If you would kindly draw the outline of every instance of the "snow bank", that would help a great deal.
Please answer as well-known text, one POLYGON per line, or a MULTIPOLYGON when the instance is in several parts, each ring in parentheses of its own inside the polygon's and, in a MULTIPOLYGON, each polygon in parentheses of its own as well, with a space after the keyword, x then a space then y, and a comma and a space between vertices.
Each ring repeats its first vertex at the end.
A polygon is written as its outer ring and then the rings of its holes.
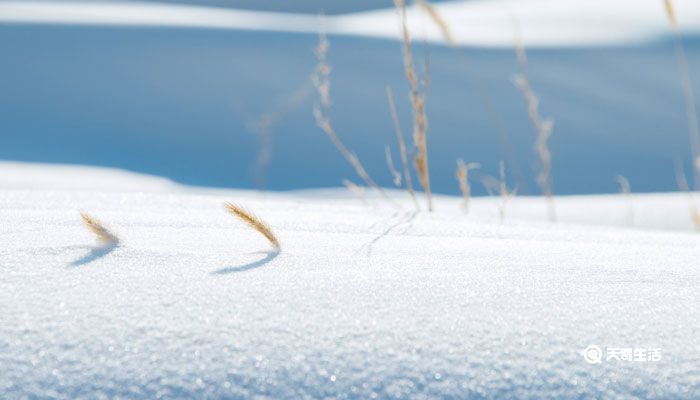
MULTIPOLYGON (((700 301, 699 236, 689 233, 537 222, 509 216, 501 226, 486 209, 493 206, 493 199, 479 199, 468 218, 458 209, 459 199, 439 197, 436 214, 414 214, 406 201, 402 210, 355 199, 309 192, 260 194, 247 191, 203 191, 174 186, 166 190, 159 182, 124 174, 118 179, 134 182, 129 191, 103 191, 92 178, 77 186, 80 176, 97 176, 103 172, 75 166, 49 183, 33 177, 32 188, 17 186, 15 177, 51 173, 52 166, 26 168, 18 164, 1 164, 0 181, 0 393, 5 398, 32 397, 79 398, 119 397, 138 398, 178 397, 345 398, 582 398, 697 398, 700 394, 700 322, 693 313, 700 301), (282 242, 282 254, 268 254, 266 241, 223 212, 222 201, 235 200, 253 209, 274 227, 282 242), (662 360, 645 362, 607 361, 589 365, 581 353, 588 346, 661 348, 662 360), (78 208, 94 214, 120 235, 123 244, 107 252, 95 253, 90 234, 79 224, 78 208)), ((615 203, 612 196, 578 199, 580 221, 615 203)), ((542 204, 534 199, 513 202, 513 209, 536 211, 542 204)), ((103 182, 112 181, 119 172, 105 173, 103 182)))
MULTIPOLYGON (((457 44, 483 46, 512 46, 514 17, 523 28, 523 37, 528 46, 573 46, 627 44, 647 41, 669 32, 662 0, 641 2, 636 0, 614 1, 598 0, 582 2, 578 0, 523 0, 508 2, 482 0, 440 3, 434 6, 449 25, 457 44)), ((228 9, 213 7, 142 2, 115 2, 93 3, 71 1, 59 2, 35 1, 9 1, 0 3, 0 21, 8 23, 73 24, 228 29, 315 33, 319 26, 318 16, 313 15, 228 9)), ((326 26, 330 33, 400 39, 396 16, 392 9, 326 17, 326 26)), ((680 28, 688 33, 700 33, 700 8, 694 0, 675 0, 680 28)), ((425 40, 442 42, 442 33, 427 18, 421 10, 412 7, 409 14, 409 26, 425 40)))
MULTIPOLYGON (((511 47, 514 42, 514 28, 516 23, 522 30, 522 38, 527 46, 550 47, 562 47, 613 45, 641 43, 668 34, 669 28, 662 0, 655 1, 621 0, 616 1, 596 0, 587 1, 573 0, 533 0, 501 1, 478 0, 441 3, 434 6, 449 26, 456 43, 463 45, 478 46, 511 47)), ((339 17, 335 27, 336 31, 379 37, 398 38, 395 10, 377 10, 346 17, 339 17)), ((700 8, 694 0, 674 0, 679 24, 686 33, 696 33, 700 31, 700 8)), ((414 6, 409 15, 409 25, 414 35, 438 42, 443 41, 443 33, 426 17, 424 12, 414 6)))

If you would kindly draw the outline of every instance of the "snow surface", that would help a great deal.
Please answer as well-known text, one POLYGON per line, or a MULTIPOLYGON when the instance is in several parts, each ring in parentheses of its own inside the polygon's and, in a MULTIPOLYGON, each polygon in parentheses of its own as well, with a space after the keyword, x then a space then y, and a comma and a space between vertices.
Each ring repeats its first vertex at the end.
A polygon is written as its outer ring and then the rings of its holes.
POLYGON ((700 394, 700 322, 698 318, 700 238, 687 229, 686 195, 680 194, 634 196, 635 227, 613 227, 626 221, 628 199, 621 196, 585 196, 556 199, 565 222, 553 224, 542 221, 545 205, 537 198, 513 199, 504 225, 497 222, 495 199, 477 198, 468 217, 459 209, 459 198, 438 197, 435 214, 415 213, 401 192, 400 210, 368 198, 365 203, 338 190, 277 193, 194 189, 139 175, 93 168, 1 163, 0 178, 0 398, 180 398, 184 397, 337 398, 698 398, 700 394), (585 363, 581 351, 591 344, 613 347, 661 347, 662 361, 585 363), (282 253, 271 254, 264 239, 225 213, 221 205, 226 199, 242 203, 270 222, 282 241, 282 253), (117 248, 96 249, 90 233, 82 227, 76 210, 86 210, 114 230, 123 241, 117 248), (639 225, 669 230, 644 230, 639 225))
MULTIPOLYGON (((522 0, 505 2, 492 0, 441 2, 433 5, 449 26, 457 45, 512 47, 514 40, 514 19, 523 29, 521 34, 528 46, 580 46, 640 43, 657 38, 670 32, 662 0, 588 0, 522 0)), ((0 22, 11 23, 68 24, 197 28, 316 33, 320 27, 318 15, 231 9, 193 5, 144 2, 26 1, 2 1, 0 5, 0 22)), ((392 6, 382 10, 374 10, 326 17, 324 25, 329 33, 400 39, 396 13, 392 6)), ((680 30, 690 34, 700 32, 700 8, 695 0, 674 0, 680 30)), ((443 32, 426 18, 425 13, 416 6, 412 6, 409 15, 409 25, 413 32, 420 32, 422 39, 443 43, 443 32)))

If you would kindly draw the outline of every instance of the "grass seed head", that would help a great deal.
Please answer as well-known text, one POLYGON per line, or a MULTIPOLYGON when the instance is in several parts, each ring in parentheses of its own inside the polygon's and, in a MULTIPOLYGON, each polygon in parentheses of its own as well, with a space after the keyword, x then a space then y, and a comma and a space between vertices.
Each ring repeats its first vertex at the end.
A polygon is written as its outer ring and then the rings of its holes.
POLYGON ((92 217, 84 212, 79 212, 84 225, 89 230, 95 235, 100 243, 105 244, 114 244, 119 242, 118 237, 107 229, 100 221, 92 217))
POLYGON ((239 205, 232 202, 226 202, 224 205, 227 211, 238 218, 250 227, 262 234, 271 244, 277 252, 281 249, 279 240, 278 239, 268 224, 252 213, 248 211, 239 205))

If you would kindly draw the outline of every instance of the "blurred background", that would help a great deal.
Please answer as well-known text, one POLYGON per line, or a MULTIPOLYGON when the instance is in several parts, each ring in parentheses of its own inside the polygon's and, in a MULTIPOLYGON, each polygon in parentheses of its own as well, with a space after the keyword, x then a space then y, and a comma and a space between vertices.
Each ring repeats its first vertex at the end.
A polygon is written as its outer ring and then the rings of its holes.
MULTIPOLYGON (((318 99, 310 78, 317 63, 313 51, 318 41, 319 13, 323 13, 330 44, 332 119, 339 136, 359 156, 369 173, 383 186, 393 185, 385 159, 385 144, 392 147, 395 165, 401 164, 385 92, 387 84, 393 88, 404 135, 410 144, 411 112, 403 66, 398 20, 391 0, 254 0, 96 1, 85 2, 49 1, 0 1, 0 160, 106 166, 162 176, 188 185, 283 190, 340 186, 343 179, 361 182, 316 124, 311 110, 318 99)), ((540 113, 555 120, 550 146, 553 157, 554 190, 557 195, 617 192, 616 175, 627 176, 635 192, 678 191, 673 163, 690 164, 691 155, 685 104, 675 46, 681 41, 686 54, 694 93, 700 93, 700 3, 690 0, 675 2, 681 37, 673 35, 662 0, 583 1, 563 0, 478 0, 431 2, 451 26, 457 45, 445 44, 435 23, 417 7, 410 15, 417 68, 428 67, 430 79, 427 104, 431 180, 435 193, 458 194, 454 173, 457 159, 480 163, 483 173, 497 175, 499 161, 505 161, 509 180, 520 194, 540 194, 535 182, 537 161, 534 151, 535 134, 522 96, 511 80, 518 69, 513 43, 519 26, 527 50, 529 80, 540 101, 540 113)), ((486 193, 479 183, 473 185, 477 194, 486 193)))

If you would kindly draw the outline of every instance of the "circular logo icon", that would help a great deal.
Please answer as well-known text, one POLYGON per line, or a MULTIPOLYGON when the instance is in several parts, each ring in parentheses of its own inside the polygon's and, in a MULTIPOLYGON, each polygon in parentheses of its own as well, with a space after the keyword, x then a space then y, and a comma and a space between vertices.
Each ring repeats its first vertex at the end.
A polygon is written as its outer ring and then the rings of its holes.
POLYGON ((602 357, 603 356, 601 348, 595 345, 590 345, 584 350, 583 354, 585 361, 591 364, 597 364, 601 363, 602 357))

